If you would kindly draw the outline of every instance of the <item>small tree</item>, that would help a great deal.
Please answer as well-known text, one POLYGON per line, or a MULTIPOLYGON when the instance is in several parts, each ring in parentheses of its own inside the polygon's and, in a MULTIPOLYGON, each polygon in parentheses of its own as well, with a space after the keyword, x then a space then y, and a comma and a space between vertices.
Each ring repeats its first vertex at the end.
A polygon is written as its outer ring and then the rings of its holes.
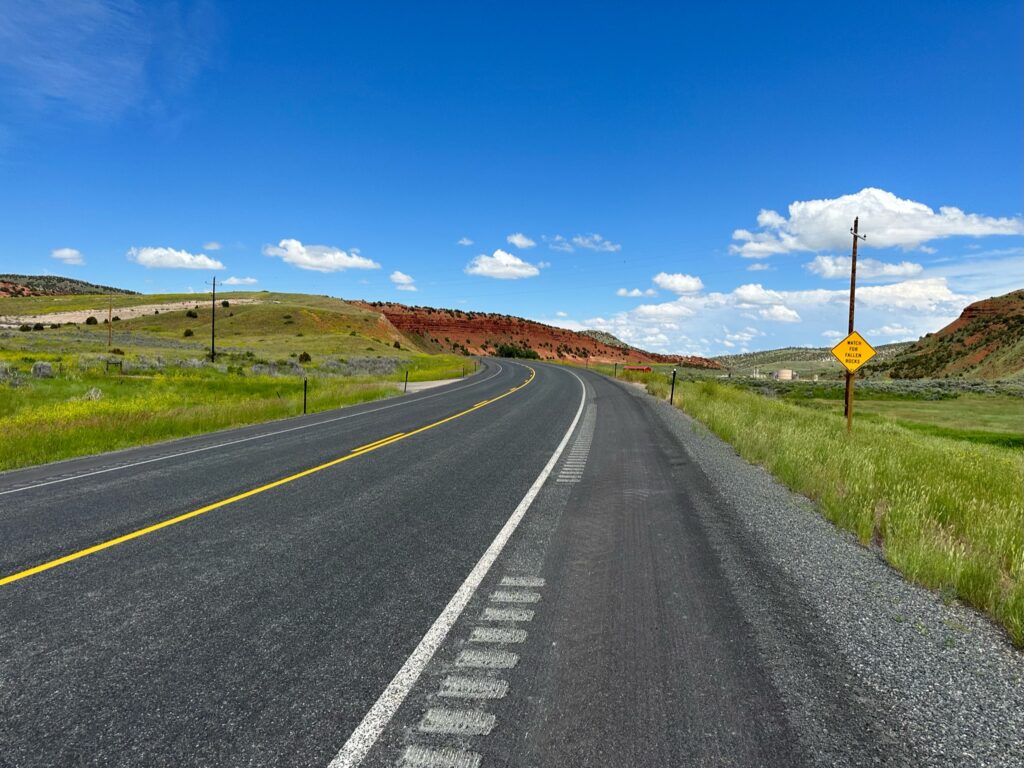
POLYGON ((85 320, 86 325, 98 325, 98 321, 96 317, 92 316, 90 316, 85 320))

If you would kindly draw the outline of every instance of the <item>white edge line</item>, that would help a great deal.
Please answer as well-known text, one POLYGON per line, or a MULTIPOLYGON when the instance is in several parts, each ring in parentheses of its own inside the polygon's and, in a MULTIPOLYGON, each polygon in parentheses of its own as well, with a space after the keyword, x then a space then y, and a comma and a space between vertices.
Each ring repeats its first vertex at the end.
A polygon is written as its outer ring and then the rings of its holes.
POLYGON ((580 404, 574 419, 546 465, 503 527, 444 609, 329 765, 328 768, 354 768, 359 765, 377 741, 460 616, 532 504, 561 455, 581 417, 586 400, 586 389, 582 380, 574 373, 568 372, 580 382, 582 393, 580 404))
MULTIPOLYGON (((267 438, 299 430, 307 429, 382 411, 412 403, 416 403, 455 392, 486 382, 501 374, 503 367, 497 362, 498 369, 493 375, 469 383, 464 386, 454 388, 413 399, 402 399, 392 403, 357 413, 349 413, 327 419, 229 441, 214 444, 176 453, 151 458, 132 463, 108 467, 94 471, 51 480, 7 490, 0 492, 0 496, 22 492, 52 485, 86 478, 119 470, 128 469, 152 463, 181 457, 201 452, 227 447, 254 440, 267 438)), ((248 426, 260 426, 255 424, 235 428, 239 429, 248 426)), ((40 465, 29 469, 40 468, 47 465, 40 465)), ((204 435, 195 435, 190 437, 201 437, 204 435)), ((156 444, 141 447, 152 447, 156 444)), ((78 459, 89 457, 74 457, 78 459)))

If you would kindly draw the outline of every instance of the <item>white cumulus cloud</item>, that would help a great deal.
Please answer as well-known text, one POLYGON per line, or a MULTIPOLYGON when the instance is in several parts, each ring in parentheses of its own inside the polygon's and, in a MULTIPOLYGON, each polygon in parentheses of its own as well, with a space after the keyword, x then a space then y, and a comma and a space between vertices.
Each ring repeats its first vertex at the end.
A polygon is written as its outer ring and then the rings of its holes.
POLYGON ((768 320, 780 322, 800 322, 800 315, 794 310, 783 305, 773 305, 759 311, 759 315, 763 318, 768 320))
POLYGON ((507 242, 516 247, 522 249, 527 249, 535 246, 536 242, 520 232, 509 234, 506 238, 507 242))
POLYGON ((618 288, 615 294, 620 297, 629 297, 633 298, 647 296, 653 296, 658 293, 653 289, 642 290, 638 288, 629 289, 623 288, 618 288))
POLYGON ((204 254, 193 254, 186 251, 163 247, 133 247, 127 252, 128 259, 148 268, 170 268, 216 270, 225 268, 223 263, 204 254))
POLYGON ((410 292, 414 292, 418 290, 415 284, 415 279, 411 276, 395 269, 390 275, 389 278, 397 290, 410 292))
POLYGON ((868 235, 863 247, 913 249, 933 240, 954 236, 1024 235, 1024 219, 1017 217, 995 217, 965 212, 956 207, 944 206, 935 211, 923 203, 901 198, 885 190, 867 187, 859 192, 832 199, 797 201, 789 204, 787 217, 770 210, 762 210, 757 217, 759 231, 740 229, 734 230, 731 251, 747 258, 762 258, 775 254, 803 251, 819 251, 849 247, 851 239, 849 230, 855 217, 860 217, 859 232, 868 235))
POLYGON ((332 246, 322 245, 306 245, 295 239, 282 239, 277 246, 266 245, 263 249, 264 255, 280 258, 287 263, 302 269, 326 273, 342 271, 348 269, 379 269, 381 265, 360 255, 357 249, 352 249, 348 252, 332 246))
POLYGON ((466 274, 488 277, 498 279, 517 279, 537 276, 541 270, 536 265, 526 262, 514 255, 497 248, 491 256, 482 254, 473 259, 465 268, 466 274))
POLYGON ((696 293, 702 290, 704 286, 702 280, 698 277, 688 275, 679 273, 669 273, 661 272, 654 276, 653 281, 659 287, 678 294, 687 294, 696 293))
POLYGON ((59 248, 51 251, 51 257, 68 265, 84 265, 84 259, 82 254, 79 250, 72 248, 59 248))
MULTIPOLYGON (((895 278, 899 279, 916 276, 922 272, 923 268, 921 264, 905 261, 897 263, 882 262, 877 259, 858 259, 857 272, 858 279, 868 280, 883 278, 895 278)), ((845 256, 827 256, 821 255, 804 265, 806 269, 827 279, 843 278, 850 279, 851 257, 845 256)))
POLYGON ((247 277, 239 277, 231 276, 223 281, 223 285, 242 286, 254 285, 258 283, 257 278, 247 277))

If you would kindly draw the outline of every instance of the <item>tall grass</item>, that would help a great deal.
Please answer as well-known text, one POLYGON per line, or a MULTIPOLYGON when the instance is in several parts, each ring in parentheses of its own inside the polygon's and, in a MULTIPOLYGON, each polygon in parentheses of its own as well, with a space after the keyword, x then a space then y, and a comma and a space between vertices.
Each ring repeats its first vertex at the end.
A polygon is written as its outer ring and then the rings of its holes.
MULTIPOLYGON (((302 410, 302 380, 297 377, 242 376, 224 375, 212 370, 146 376, 102 377, 87 376, 28 383, 17 388, 3 388, 4 415, 0 417, 0 432, 7 436, 0 444, 0 471, 20 467, 301 414, 302 410), (101 391, 100 400, 89 399, 88 393, 94 386, 101 391)), ((380 381, 325 377, 310 379, 308 406, 310 412, 370 401, 398 394, 394 385, 380 381)))
MULTIPOLYGON (((1003 625, 1015 643, 1024 647, 1024 451, 974 444, 915 432, 894 424, 872 421, 855 422, 853 435, 846 434, 845 420, 840 414, 811 410, 714 382, 677 383, 676 404, 732 445, 746 459, 764 466, 792 489, 816 500, 827 519, 855 533, 863 544, 879 544, 887 561, 911 580, 959 598, 989 614, 1003 625)), ((662 398, 668 394, 664 377, 649 377, 648 390, 662 398)))

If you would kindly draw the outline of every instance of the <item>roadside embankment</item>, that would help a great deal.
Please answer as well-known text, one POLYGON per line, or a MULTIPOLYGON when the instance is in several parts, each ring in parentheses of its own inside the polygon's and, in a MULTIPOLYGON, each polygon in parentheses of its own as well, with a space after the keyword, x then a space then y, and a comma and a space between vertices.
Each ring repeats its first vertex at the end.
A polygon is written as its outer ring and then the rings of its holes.
MULTIPOLYGON (((676 404, 733 446, 744 459, 765 467, 790 488, 814 500, 828 520, 855 533, 862 544, 878 546, 887 561, 910 580, 937 590, 948 599, 959 598, 1001 622, 1017 645, 1024 646, 1024 452, 917 433, 891 423, 863 420, 848 436, 841 414, 809 410, 717 382, 677 383, 676 404)), ((648 381, 648 391, 663 398, 669 393, 662 376, 648 381)))
MULTIPOLYGON (((834 734, 846 726, 858 707, 867 705, 867 721, 858 724, 878 740, 882 755, 913 754, 912 762, 896 758, 880 763, 940 768, 969 765, 1008 768, 1024 765, 1024 655, 1010 643, 1004 631, 982 614, 953 599, 949 590, 937 593, 912 584, 882 560, 879 549, 861 546, 855 538, 830 524, 804 495, 795 493, 764 469, 746 460, 731 445, 688 414, 692 409, 735 438, 733 430, 760 433, 779 424, 759 413, 758 405, 785 405, 762 398, 755 403, 689 383, 681 388, 687 413, 669 406, 661 392, 656 400, 630 386, 624 389, 644 399, 707 479, 718 498, 679 513, 696 516, 709 539, 747 619, 800 737, 822 765, 866 765, 874 756, 844 752, 834 734)), ((879 476, 861 484, 843 474, 853 499, 868 500, 870 488, 885 489, 879 476)), ((799 460, 820 461, 820 457, 794 452, 789 461, 800 474, 799 460)), ((814 442, 806 424, 791 427, 802 442, 814 442)), ((890 451, 914 451, 892 436, 890 451)), ((845 438, 845 423, 832 415, 837 431, 845 438)), ((946 473, 962 472, 964 464, 946 464, 946 473)), ((784 450, 791 435, 781 434, 778 451, 784 450)), ((882 544, 891 563, 891 540, 882 544)), ((821 450, 842 450, 830 441, 821 450)))

